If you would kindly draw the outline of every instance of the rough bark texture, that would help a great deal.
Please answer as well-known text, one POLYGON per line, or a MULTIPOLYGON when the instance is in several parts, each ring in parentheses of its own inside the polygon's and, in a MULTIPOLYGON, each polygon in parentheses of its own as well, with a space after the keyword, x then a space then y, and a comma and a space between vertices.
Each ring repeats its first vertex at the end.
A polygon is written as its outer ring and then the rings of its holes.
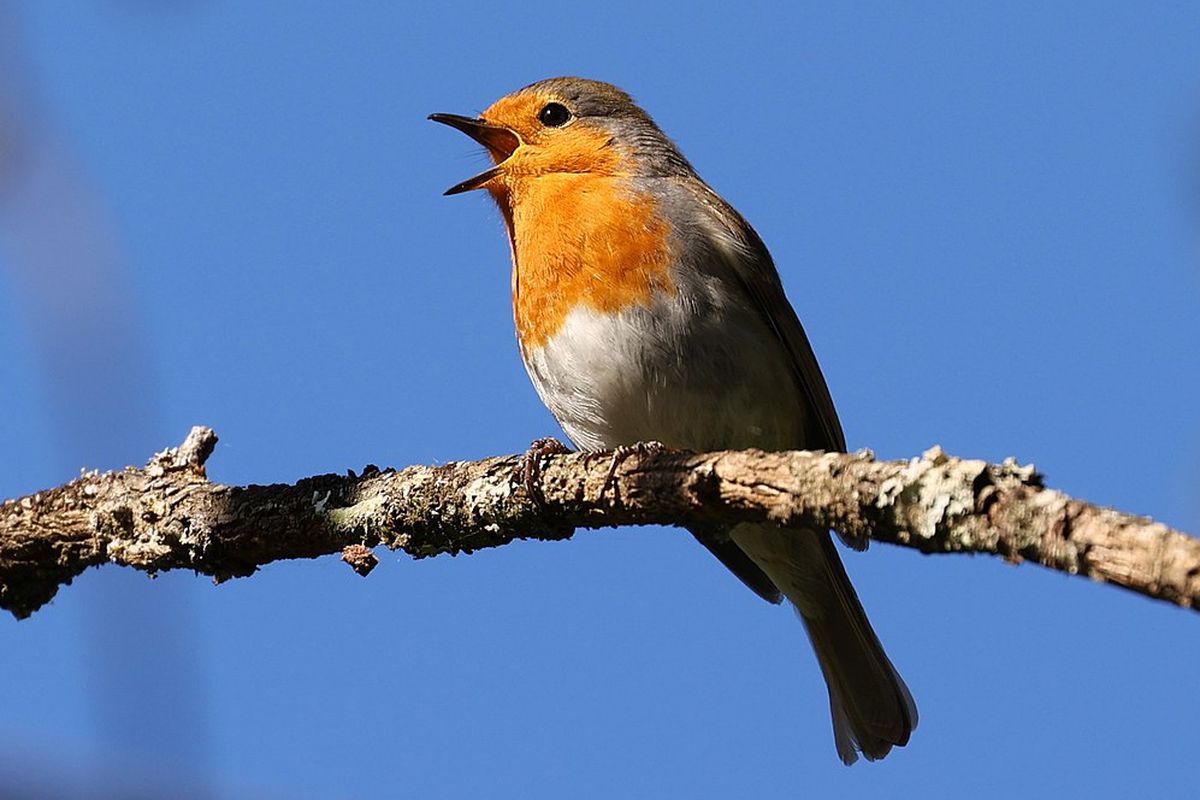
POLYGON ((1110 582, 1155 598, 1190 607, 1200 598, 1200 541, 1150 520, 1082 502, 1045 488, 1032 468, 949 457, 936 447, 911 461, 878 461, 867 451, 850 454, 738 451, 700 454, 637 448, 616 463, 610 454, 542 454, 533 498, 525 482, 513 482, 521 455, 383 471, 369 466, 362 475, 318 475, 291 485, 232 487, 208 482, 203 466, 217 439, 211 430, 197 427, 182 445, 155 455, 145 468, 86 474, 68 484, 0 504, 0 605, 21 619, 33 613, 86 568, 112 562, 151 572, 185 568, 222 580, 247 575, 271 561, 338 553, 359 574, 368 574, 377 561, 369 549, 381 545, 420 557, 500 546, 518 538, 565 540, 579 527, 757 521, 835 529, 847 537, 889 542, 931 553, 988 553, 1110 582))

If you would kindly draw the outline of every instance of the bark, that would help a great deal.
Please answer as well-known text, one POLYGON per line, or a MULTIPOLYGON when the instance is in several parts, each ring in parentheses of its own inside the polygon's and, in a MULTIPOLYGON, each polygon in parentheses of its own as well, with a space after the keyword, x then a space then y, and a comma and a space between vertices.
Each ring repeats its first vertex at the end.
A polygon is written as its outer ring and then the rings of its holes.
POLYGON ((519 539, 563 540, 577 529, 646 524, 722 524, 767 520, 788 526, 833 528, 850 540, 887 542, 931 553, 987 553, 1112 583, 1154 598, 1190 607, 1200 598, 1200 541, 1145 518, 1093 505, 1044 487, 1034 468, 949 457, 936 447, 909 461, 879 461, 868 450, 850 454, 743 451, 694 453, 635 447, 624 455, 539 452, 533 477, 515 481, 523 456, 494 457, 476 461, 316 476, 291 485, 229 487, 207 481, 203 464, 217 441, 211 429, 196 427, 181 446, 155 455, 145 467, 84 475, 68 484, 0 504, 0 606, 21 618, 29 616, 88 567, 112 562, 152 573, 183 567, 220 581, 249 574, 271 561, 339 553, 355 571, 366 576, 377 562, 370 549, 381 545, 419 558, 445 553, 466 553, 519 539))

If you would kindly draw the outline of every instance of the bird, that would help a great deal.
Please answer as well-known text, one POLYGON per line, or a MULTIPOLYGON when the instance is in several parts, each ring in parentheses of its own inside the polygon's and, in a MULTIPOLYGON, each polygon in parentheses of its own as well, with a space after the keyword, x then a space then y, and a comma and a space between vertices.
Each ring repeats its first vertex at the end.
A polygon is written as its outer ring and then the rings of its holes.
MULTIPOLYGON (((494 199, 507 229, 512 259, 512 304, 520 355, 538 394, 574 445, 587 452, 616 450, 647 442, 694 451, 737 449, 846 451, 846 441, 825 379, 767 248, 750 224, 700 177, 675 144, 625 91, 603 81, 559 76, 537 82, 499 98, 476 117, 437 112, 428 118, 460 130, 485 148, 492 166, 446 190, 448 196, 482 188, 494 199)), ((691 533, 754 593, 774 605, 788 599, 803 621, 827 686, 837 753, 844 763, 879 759, 908 742, 919 718, 911 693, 887 656, 862 607, 828 531, 743 523, 730 528, 693 527, 691 533)), ((866 542, 847 541, 858 550, 866 542)))

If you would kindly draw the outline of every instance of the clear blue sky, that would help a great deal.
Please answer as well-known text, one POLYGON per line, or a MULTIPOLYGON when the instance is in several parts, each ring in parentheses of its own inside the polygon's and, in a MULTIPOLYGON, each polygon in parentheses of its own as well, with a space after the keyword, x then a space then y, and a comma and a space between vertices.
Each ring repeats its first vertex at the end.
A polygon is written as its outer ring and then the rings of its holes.
MULTIPOLYGON (((767 241, 817 351, 852 446, 899 459, 938 443, 960 456, 1035 461, 1055 487, 1200 533, 1200 301, 1200 8, 1186 3, 861 4, 854 7, 599 3, 438 5, 277 3, 101 1, 70 4, 0 2, 0 320, 0 496, 56 485, 86 468, 140 462, 203 422, 222 436, 209 475, 226 483, 278 482, 372 463, 398 466, 513 452, 558 429, 527 383, 510 328, 508 250, 499 217, 484 197, 439 195, 485 162, 468 139, 424 120, 431 111, 475 113, 512 88, 559 73, 602 78, 627 88, 767 241)), ((117 797, 122 787, 200 784, 219 797, 960 797, 1177 795, 1194 789, 1200 618, 1108 587, 987 558, 928 557, 883 546, 846 558, 868 611, 918 701, 922 722, 910 745, 881 763, 844 768, 834 754, 824 688, 799 623, 733 581, 686 533, 648 529, 583 533, 567 544, 524 543, 463 558, 409 562, 389 553, 366 581, 335 559, 279 564, 220 588, 188 574, 87 573, 29 621, 0 620, 0 795, 29 784, 117 797)))

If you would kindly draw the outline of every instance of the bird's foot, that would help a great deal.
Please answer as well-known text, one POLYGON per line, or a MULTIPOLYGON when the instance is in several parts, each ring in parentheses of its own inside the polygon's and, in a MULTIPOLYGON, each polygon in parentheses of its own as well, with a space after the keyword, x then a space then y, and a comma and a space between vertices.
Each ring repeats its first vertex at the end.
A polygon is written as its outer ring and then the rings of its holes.
POLYGON ((652 440, 638 442, 631 445, 619 445, 611 451, 611 459, 607 475, 598 497, 602 499, 606 491, 611 488, 615 488, 615 477, 617 469, 629 458, 636 455, 642 457, 657 455, 678 451, 665 445, 661 441, 652 440))
POLYGON ((560 441, 553 437, 544 437, 533 441, 530 446, 520 458, 512 473, 511 480, 512 484, 522 486, 538 506, 545 506, 545 498, 540 485, 543 458, 550 455, 564 454, 572 452, 560 441))

